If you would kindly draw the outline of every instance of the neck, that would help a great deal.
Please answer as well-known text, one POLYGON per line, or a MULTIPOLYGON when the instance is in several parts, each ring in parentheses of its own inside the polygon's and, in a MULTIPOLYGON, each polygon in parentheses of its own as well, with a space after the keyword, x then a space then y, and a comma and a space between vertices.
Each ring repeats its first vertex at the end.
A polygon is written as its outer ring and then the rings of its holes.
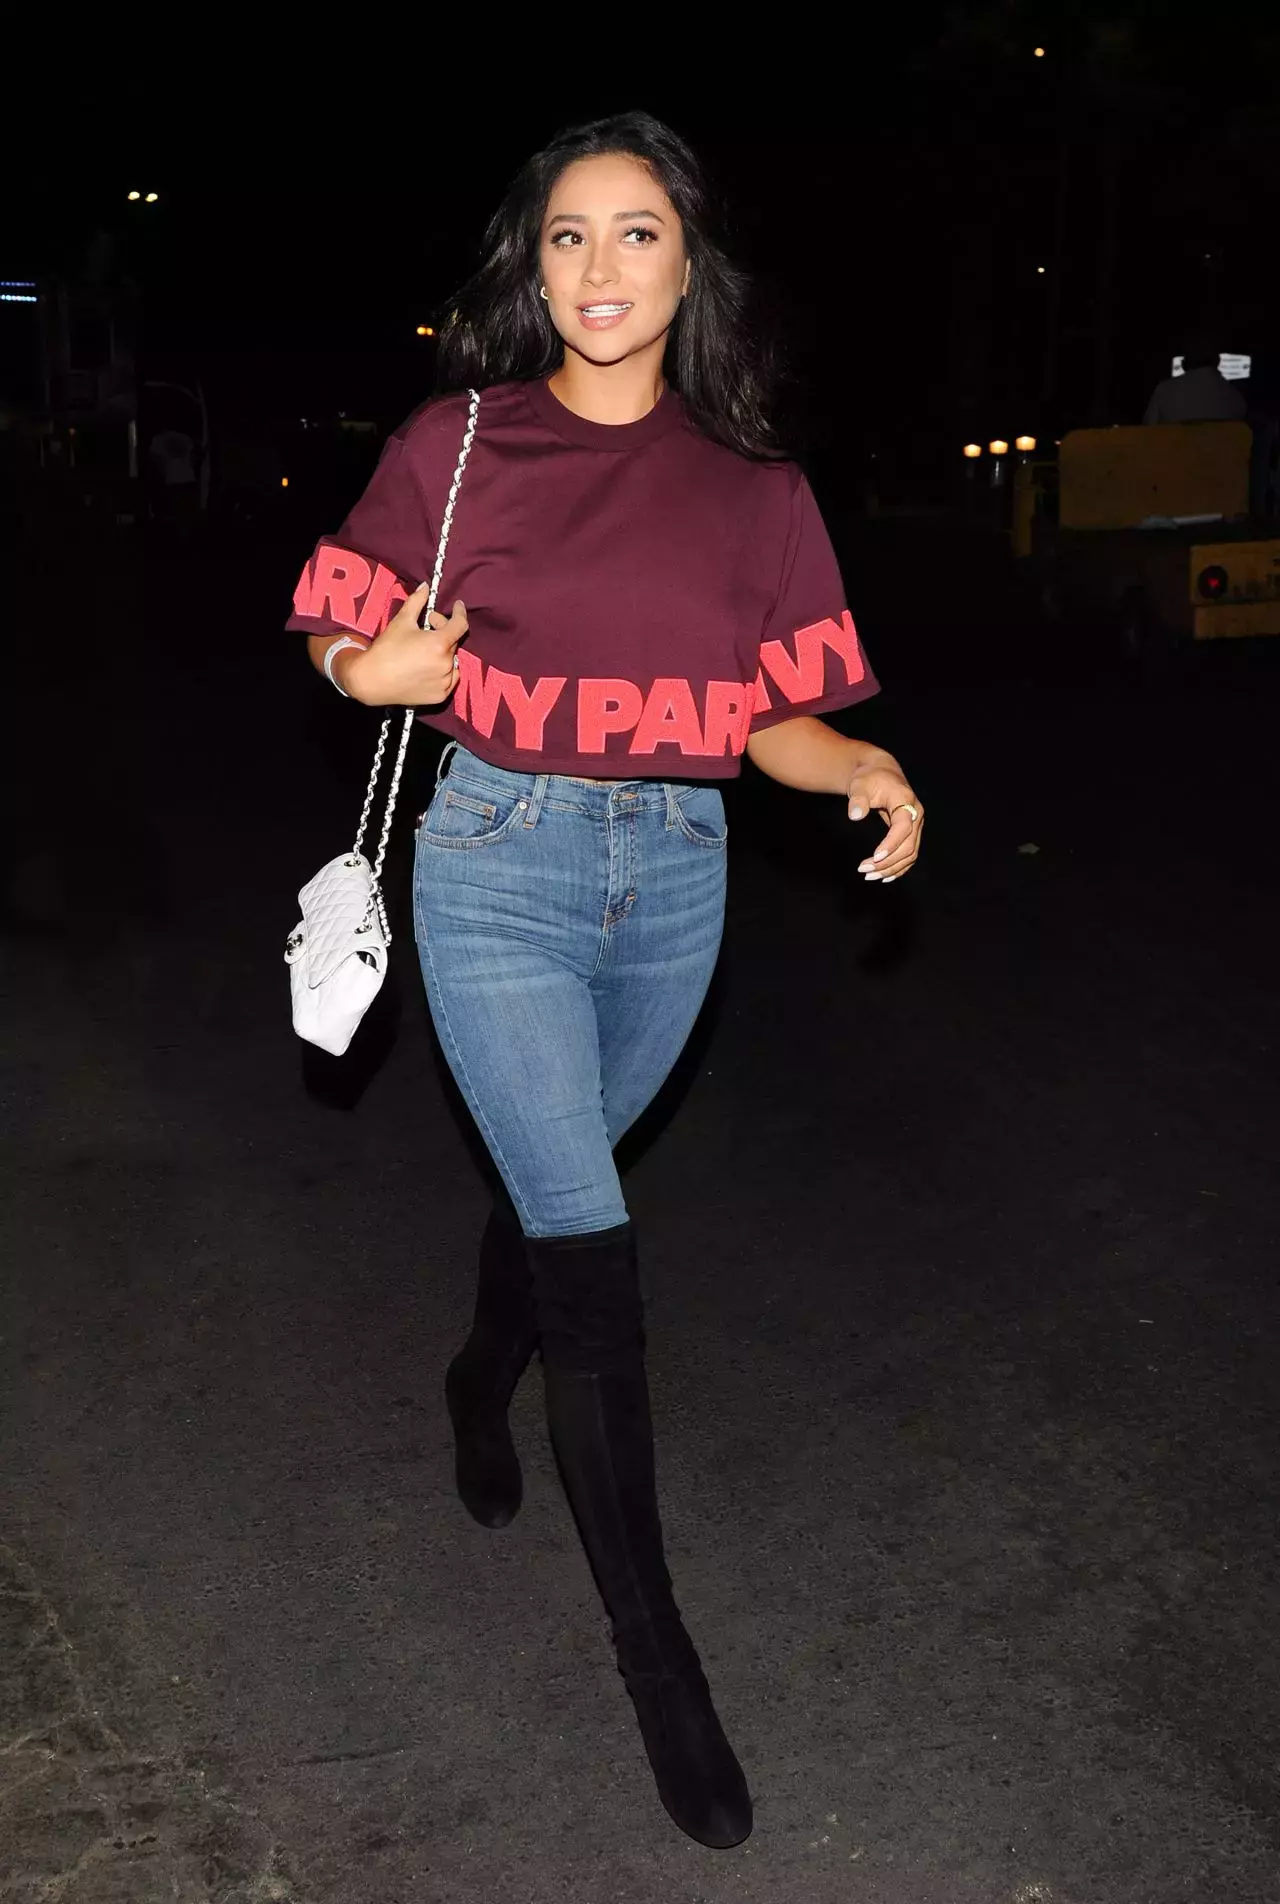
POLYGON ((650 347, 611 365, 595 365, 575 351, 567 349, 562 363, 549 379, 549 388, 566 408, 587 420, 607 424, 624 424, 640 420, 656 406, 665 388, 662 366, 665 337, 650 347))

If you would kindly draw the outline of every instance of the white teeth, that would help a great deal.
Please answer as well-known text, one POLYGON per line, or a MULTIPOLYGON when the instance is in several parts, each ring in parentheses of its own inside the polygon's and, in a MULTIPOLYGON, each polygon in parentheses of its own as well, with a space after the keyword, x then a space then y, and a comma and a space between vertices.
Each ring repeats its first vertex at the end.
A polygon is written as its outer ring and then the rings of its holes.
POLYGON ((581 307, 584 315, 589 316, 607 316, 620 314, 632 307, 628 303, 620 304, 605 304, 581 307))

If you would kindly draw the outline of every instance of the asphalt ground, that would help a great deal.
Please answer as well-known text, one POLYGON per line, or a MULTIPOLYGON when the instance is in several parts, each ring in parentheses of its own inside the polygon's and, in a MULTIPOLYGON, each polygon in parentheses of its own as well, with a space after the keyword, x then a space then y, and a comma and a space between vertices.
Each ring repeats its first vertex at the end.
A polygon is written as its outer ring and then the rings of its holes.
POLYGON ((1043 623, 979 545, 906 523, 850 552, 851 592, 887 692, 858 721, 901 752, 929 808, 925 863, 892 890, 866 890, 853 871, 867 839, 831 804, 746 779, 731 798, 730 919, 718 981, 685 1063, 629 1159, 627 1189, 645 1252, 660 1470, 676 1584, 758 1800, 755 1836, 727 1854, 684 1841, 659 1807, 548 1450, 535 1366, 514 1405, 528 1491, 518 1522, 498 1535, 475 1528, 454 1499, 441 1375, 466 1322, 483 1181, 431 1040, 407 926, 408 823, 398 838, 395 971, 349 1063, 304 1051, 290 1033, 282 949, 299 883, 348 836, 372 730, 308 674, 281 626, 297 552, 290 546, 157 548, 60 535, 23 551, 10 635, 11 823, 4 861, 7 998, 0 1895, 16 1904, 289 1899, 301 1904, 847 1904, 1274 1904, 1280 1897, 1280 1686, 1276 1678, 1277 810, 1280 644, 1228 644, 1140 678, 1080 634, 1043 623))

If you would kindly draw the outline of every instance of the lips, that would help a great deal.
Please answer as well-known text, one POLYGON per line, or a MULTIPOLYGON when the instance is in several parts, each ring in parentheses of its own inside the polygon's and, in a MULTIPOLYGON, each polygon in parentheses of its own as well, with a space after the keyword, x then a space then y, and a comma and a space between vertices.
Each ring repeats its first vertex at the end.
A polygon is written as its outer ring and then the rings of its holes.
POLYGON ((630 301, 598 301, 578 306, 580 321, 587 329, 598 330, 609 328, 623 321, 633 307, 630 301))

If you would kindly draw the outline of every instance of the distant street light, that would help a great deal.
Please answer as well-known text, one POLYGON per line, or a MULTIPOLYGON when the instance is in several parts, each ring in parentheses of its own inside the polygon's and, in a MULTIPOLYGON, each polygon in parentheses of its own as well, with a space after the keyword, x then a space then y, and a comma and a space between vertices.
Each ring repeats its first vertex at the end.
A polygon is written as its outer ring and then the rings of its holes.
POLYGON ((129 201, 132 202, 139 201, 142 195, 137 191, 130 191, 127 195, 129 201))
POLYGON ((1015 440, 1015 448, 1021 453, 1028 454, 1034 452, 1037 446, 1037 439, 1032 435, 1020 435, 1015 440))
POLYGON ((1045 58, 1045 48, 1037 46, 1039 47, 1034 48, 1034 57, 1039 58, 1045 58))
POLYGON ((149 192, 145 195, 145 202, 149 204, 157 203, 158 195, 155 191, 149 192))
POLYGON ((989 452, 994 456, 999 457, 1007 455, 1009 448, 1008 441, 997 439, 990 442, 988 446, 989 452))
POLYGON ((1042 265, 1036 267, 1037 275, 1045 275, 1046 268, 1042 265))
POLYGON ((979 458, 982 453, 981 444, 971 442, 964 445, 963 452, 964 457, 971 460, 979 458))
POLYGON ((434 337, 435 333, 434 328, 426 325, 420 325, 416 327, 416 334, 421 337, 434 337))

